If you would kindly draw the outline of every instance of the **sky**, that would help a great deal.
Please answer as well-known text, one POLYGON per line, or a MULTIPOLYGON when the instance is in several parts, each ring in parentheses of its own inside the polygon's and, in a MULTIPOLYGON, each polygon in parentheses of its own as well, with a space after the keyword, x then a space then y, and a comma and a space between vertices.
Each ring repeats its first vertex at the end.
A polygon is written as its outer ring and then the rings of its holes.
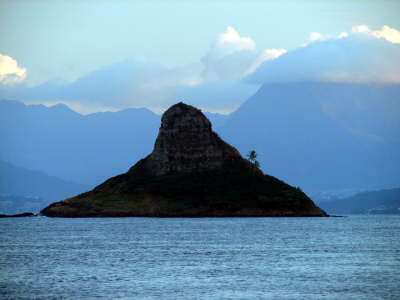
POLYGON ((159 113, 172 103, 184 99, 208 111, 228 113, 234 110, 267 81, 320 80, 368 83, 398 83, 400 79, 398 71, 400 32, 400 1, 379 0, 345 0, 322 1, 315 0, 283 1, 182 1, 163 0, 131 1, 113 0, 115 1, 1 0, 0 8, 0 98, 9 98, 31 103, 43 103, 49 105, 61 102, 82 113, 144 106, 159 113))

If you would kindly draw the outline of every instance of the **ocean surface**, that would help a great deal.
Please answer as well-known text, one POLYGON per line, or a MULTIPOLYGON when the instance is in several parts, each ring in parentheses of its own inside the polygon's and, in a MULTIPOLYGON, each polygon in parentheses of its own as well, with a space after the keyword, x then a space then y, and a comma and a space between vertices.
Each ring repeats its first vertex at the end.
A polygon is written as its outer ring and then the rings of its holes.
POLYGON ((44 217, 0 219, 0 299, 219 299, 400 299, 400 216, 351 216, 343 218, 227 218, 173 219, 139 218, 58 219, 44 217))

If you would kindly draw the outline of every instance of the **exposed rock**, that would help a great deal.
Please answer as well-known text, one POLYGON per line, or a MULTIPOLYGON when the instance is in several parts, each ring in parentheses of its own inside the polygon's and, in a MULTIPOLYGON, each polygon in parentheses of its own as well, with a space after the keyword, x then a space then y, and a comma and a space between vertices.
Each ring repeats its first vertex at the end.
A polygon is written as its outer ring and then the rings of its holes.
POLYGON ((170 107, 164 114, 153 152, 148 156, 135 164, 127 173, 111 178, 91 191, 53 204, 41 211, 43 215, 54 217, 115 217, 136 216, 159 217, 218 217, 239 216, 243 217, 258 216, 328 216, 320 209, 299 188, 294 188, 271 176, 265 175, 254 165, 242 158, 237 150, 223 141, 212 131, 211 122, 197 109, 181 102, 170 107))
POLYGON ((213 132, 211 124, 199 109, 193 107, 182 103, 179 103, 169 108, 162 116, 161 125, 153 152, 146 158, 146 164, 153 175, 164 175, 173 172, 188 172, 214 169, 222 166, 223 162, 243 159, 237 150, 220 139, 217 134, 213 132))

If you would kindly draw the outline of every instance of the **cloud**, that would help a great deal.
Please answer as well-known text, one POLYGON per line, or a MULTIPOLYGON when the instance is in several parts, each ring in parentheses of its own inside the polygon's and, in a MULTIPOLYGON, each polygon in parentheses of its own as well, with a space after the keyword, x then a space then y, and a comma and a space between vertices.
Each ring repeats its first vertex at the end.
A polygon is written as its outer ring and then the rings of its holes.
POLYGON ((325 39, 325 38, 321 33, 317 32, 312 32, 309 34, 309 38, 308 40, 304 45, 303 43, 303 47, 315 42, 318 41, 325 39))
POLYGON ((201 74, 202 82, 216 80, 228 80, 241 78, 248 67, 252 62, 256 54, 256 46, 254 40, 248 37, 242 37, 233 27, 228 26, 225 32, 221 33, 217 39, 212 45, 207 54, 201 59, 204 69, 201 74))
POLYGON ((256 58, 243 75, 247 75, 253 73, 260 66, 267 61, 275 59, 284 54, 288 52, 287 51, 286 49, 279 48, 281 49, 267 49, 261 52, 256 58))
POLYGON ((111 107, 115 109, 119 109, 129 107, 137 107, 150 106, 152 101, 156 101, 161 97, 160 90, 162 88, 173 80, 172 75, 167 78, 166 71, 167 69, 160 65, 143 60, 136 60, 130 59, 115 64, 102 67, 95 71, 91 72, 72 82, 68 83, 63 83, 56 81, 50 81, 40 85, 32 87, 22 86, 14 86, 6 89, 0 87, 0 98, 18 99, 27 103, 69 103, 84 113, 90 111, 90 107, 96 108, 101 107, 111 107), (158 86, 154 82, 158 79, 160 80, 158 86))
POLYGON ((184 101, 184 102, 204 109, 205 111, 223 113, 223 114, 230 113, 238 108, 240 104, 244 102, 258 90, 259 86, 241 81, 233 80, 227 80, 221 81, 206 82, 195 86, 178 86, 174 88, 166 103, 168 106, 179 101, 184 101))
MULTIPOLYGON (((112 65, 102 67, 70 83, 61 83, 54 80, 31 88, 21 85, 0 84, 0 98, 18 99, 28 103, 64 103, 83 113, 106 110, 113 110, 131 107, 147 107, 156 112, 161 112, 172 103, 183 100, 208 111, 229 112, 233 110, 251 96, 263 82, 308 81, 350 82, 355 83, 400 83, 400 57, 398 39, 399 31, 384 25, 380 30, 372 30, 366 25, 354 27, 350 33, 343 32, 335 36, 327 36, 317 32, 311 33, 308 43, 292 51, 284 49, 270 49, 258 50, 255 41, 249 37, 243 37, 237 30, 230 26, 212 43, 209 50, 201 60, 193 64, 175 68, 168 68, 146 60, 128 59, 112 65)), ((18 66, 17 62, 10 57, 1 55, 2 76, 2 82, 21 82, 26 75, 26 70, 18 66)))
POLYGON ((24 80, 26 77, 27 70, 26 69, 19 66, 18 65, 16 60, 11 57, 6 55, 0 54, 0 84, 2 84, 6 85, 18 83, 24 80))
POLYGON ((150 92, 155 89, 151 84, 152 80, 165 72, 165 68, 157 64, 142 60, 126 60, 115 64, 103 67, 82 77, 75 81, 62 87, 59 91, 60 95, 63 99, 82 103, 116 107, 119 108, 125 107, 131 103, 138 105, 146 105, 145 100, 140 95, 144 89, 150 92))
POLYGON ((0 86, 0 98, 18 99, 27 103, 44 103, 48 104, 63 103, 82 113, 107 110, 113 110, 131 107, 147 107, 156 112, 161 112, 170 104, 182 99, 208 111, 229 112, 236 108, 255 92, 259 85, 240 82, 243 77, 253 72, 264 62, 276 58, 285 53, 286 49, 268 49, 261 51, 257 50, 255 41, 249 37, 242 36, 232 26, 228 26, 225 31, 218 35, 203 58, 196 63, 176 68, 168 68, 153 62, 145 60, 129 59, 110 65, 101 67, 97 70, 89 73, 72 82, 67 82, 50 81, 34 87, 20 86, 5 89, 0 86))
POLYGON ((370 30, 366 25, 354 27, 351 33, 342 33, 334 37, 326 37, 319 35, 317 40, 309 44, 287 53, 274 60, 268 61, 261 65, 254 73, 249 75, 246 80, 254 83, 277 82, 323 81, 328 82, 365 83, 400 83, 400 47, 397 43, 397 37, 398 31, 387 26, 383 26, 381 30, 370 30))
POLYGON ((225 32, 221 33, 216 41, 212 45, 208 53, 202 58, 201 62, 203 63, 204 69, 201 75, 203 83, 215 80, 238 80, 251 73, 260 65, 264 62, 276 58, 287 51, 284 49, 268 49, 261 51, 257 50, 255 41, 249 37, 242 37, 236 29, 231 26, 228 26, 225 32))
POLYGON ((130 107, 147 107, 156 112, 162 112, 167 106, 178 101, 183 100, 206 110, 226 113, 232 111, 256 91, 258 85, 251 84, 238 81, 250 67, 254 69, 264 61, 276 57, 281 53, 283 49, 272 49, 260 52, 255 50, 255 42, 247 37, 241 37, 235 29, 228 27, 226 31, 220 34, 206 55, 209 59, 206 65, 204 61, 176 68, 167 68, 155 63, 145 60, 129 59, 109 66, 105 66, 74 81, 63 85, 56 82, 49 82, 33 88, 26 89, 19 97, 34 103, 63 103, 82 113, 108 109, 112 110, 130 107), (204 75, 212 69, 213 75, 204 75))
POLYGON ((341 32, 340 35, 339 33, 337 37, 339 38, 343 38, 348 37, 349 34, 346 32, 341 32))
POLYGON ((309 41, 302 46, 306 46, 313 42, 330 39, 335 38, 342 38, 347 37, 351 34, 362 34, 370 36, 377 38, 380 38, 392 43, 400 43, 400 31, 397 30, 386 25, 382 26, 381 30, 372 30, 366 25, 357 25, 353 26, 351 32, 342 32, 336 36, 324 35, 318 32, 312 32, 309 36, 309 41))
POLYGON ((352 32, 355 33, 364 33, 369 32, 369 29, 367 25, 359 25, 352 27, 352 32))
POLYGON ((216 41, 213 45, 208 55, 214 59, 219 59, 225 56, 230 55, 236 52, 247 51, 252 51, 256 49, 256 46, 254 40, 248 37, 241 37, 239 33, 231 26, 228 26, 225 32, 221 33, 216 41))
POLYGON ((382 30, 370 30, 368 26, 366 25, 359 25, 353 27, 352 30, 353 33, 360 33, 369 35, 374 37, 383 39, 392 43, 396 44, 400 43, 400 31, 397 30, 386 25, 385 25, 380 29, 382 30))

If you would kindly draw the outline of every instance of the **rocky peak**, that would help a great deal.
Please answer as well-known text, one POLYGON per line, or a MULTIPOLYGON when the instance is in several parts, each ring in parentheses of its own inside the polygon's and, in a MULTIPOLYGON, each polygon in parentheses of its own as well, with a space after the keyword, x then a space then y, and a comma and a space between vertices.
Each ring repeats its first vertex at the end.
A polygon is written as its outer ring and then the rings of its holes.
POLYGON ((325 212, 318 208, 300 189, 294 188, 275 178, 264 174, 248 161, 242 158, 237 150, 220 139, 212 130, 210 122, 198 109, 182 103, 178 103, 167 110, 162 117, 162 122, 153 152, 145 158, 137 162, 128 172, 109 179, 90 191, 52 204, 41 211, 43 215, 54 217, 267 217, 275 217, 328 216, 325 212))
POLYGON ((226 161, 241 160, 242 158, 237 150, 220 139, 217 134, 212 131, 212 127, 210 122, 204 114, 198 109, 192 106, 180 102, 172 106, 163 114, 158 135, 153 152, 146 158, 146 163, 151 172, 155 175, 163 175, 172 172, 188 172, 209 169, 213 169, 219 167, 226 161))

